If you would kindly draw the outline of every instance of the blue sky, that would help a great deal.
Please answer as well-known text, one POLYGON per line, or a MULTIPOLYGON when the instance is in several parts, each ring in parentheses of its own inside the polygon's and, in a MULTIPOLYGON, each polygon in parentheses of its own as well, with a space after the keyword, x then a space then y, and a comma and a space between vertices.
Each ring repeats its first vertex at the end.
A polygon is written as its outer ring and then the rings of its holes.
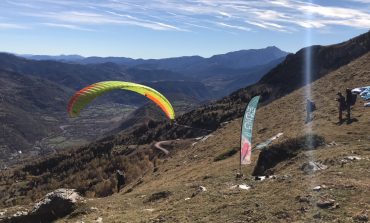
POLYGON ((0 51, 24 54, 46 54, 50 55, 69 54, 79 54, 85 56, 122 56, 136 58, 160 58, 190 55, 198 55, 206 57, 216 54, 243 49, 256 49, 274 45, 286 51, 295 52, 306 45, 317 44, 326 45, 343 41, 370 30, 370 0, 324 0, 318 1, 278 0, 120 0, 0 0, 0 51), (307 33, 311 34, 310 38, 306 37, 307 33))

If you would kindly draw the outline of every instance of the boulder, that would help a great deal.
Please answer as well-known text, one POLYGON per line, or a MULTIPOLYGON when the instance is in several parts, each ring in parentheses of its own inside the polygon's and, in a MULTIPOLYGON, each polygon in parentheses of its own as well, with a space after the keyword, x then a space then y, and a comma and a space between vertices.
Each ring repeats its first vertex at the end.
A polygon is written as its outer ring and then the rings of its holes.
POLYGON ((369 218, 367 214, 359 214, 355 216, 354 215, 353 220, 356 222, 368 222, 369 220, 369 218))
POLYGON ((317 205, 318 207, 324 209, 333 208, 335 205, 335 200, 331 199, 324 199, 319 201, 318 200, 317 205))
POLYGON ((35 222, 39 223, 46 222, 51 222, 59 218, 61 218, 73 212, 76 208, 78 203, 83 201, 83 198, 79 196, 77 192, 73 189, 59 189, 47 194, 45 197, 35 204, 30 212, 26 213, 16 214, 12 216, 7 218, 4 222, 9 223, 28 222, 30 223, 35 222))
POLYGON ((324 170, 328 168, 327 166, 322 164, 318 162, 315 162, 311 161, 307 163, 302 164, 301 170, 307 174, 311 174, 319 170, 324 170))
POLYGON ((194 197, 200 193, 205 192, 208 190, 203 186, 198 186, 196 190, 192 195, 191 197, 194 197))

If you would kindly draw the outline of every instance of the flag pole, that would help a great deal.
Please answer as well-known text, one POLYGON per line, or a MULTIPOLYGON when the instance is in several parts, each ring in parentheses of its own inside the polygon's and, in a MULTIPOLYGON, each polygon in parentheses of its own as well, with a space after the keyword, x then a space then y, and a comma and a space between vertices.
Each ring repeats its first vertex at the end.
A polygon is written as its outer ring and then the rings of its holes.
POLYGON ((245 108, 244 111, 242 118, 241 128, 240 133, 240 141, 239 146, 240 144, 239 155, 240 155, 239 160, 239 175, 241 178, 242 174, 242 137, 243 137, 242 135, 244 123, 244 116, 248 108, 249 102, 248 103, 245 108))
POLYGON ((239 171, 239 176, 242 176, 242 164, 250 164, 251 155, 252 149, 252 134, 253 124, 255 117, 255 115, 260 97, 259 95, 254 97, 249 101, 249 102, 246 107, 244 113, 241 126, 240 143, 240 150, 239 171))

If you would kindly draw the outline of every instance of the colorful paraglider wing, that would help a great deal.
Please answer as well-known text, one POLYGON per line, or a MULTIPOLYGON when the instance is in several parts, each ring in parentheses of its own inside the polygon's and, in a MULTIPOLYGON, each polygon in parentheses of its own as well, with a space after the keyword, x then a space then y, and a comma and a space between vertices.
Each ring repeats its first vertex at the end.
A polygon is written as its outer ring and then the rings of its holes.
POLYGON ((169 101, 159 92, 147 86, 142 85, 129 82, 115 81, 105 81, 96 83, 84 88, 77 92, 70 100, 68 104, 68 112, 70 117, 74 117, 78 116, 80 112, 83 108, 97 97, 103 94, 111 91, 120 89, 123 90, 128 90, 144 95, 158 105, 165 113, 168 118, 172 120, 176 117, 175 116, 173 108, 169 101))
POLYGON ((251 149, 252 131, 255 114, 260 96, 254 96, 256 97, 252 98, 247 107, 243 118, 241 134, 241 142, 240 159, 241 164, 250 164, 251 162, 251 149))

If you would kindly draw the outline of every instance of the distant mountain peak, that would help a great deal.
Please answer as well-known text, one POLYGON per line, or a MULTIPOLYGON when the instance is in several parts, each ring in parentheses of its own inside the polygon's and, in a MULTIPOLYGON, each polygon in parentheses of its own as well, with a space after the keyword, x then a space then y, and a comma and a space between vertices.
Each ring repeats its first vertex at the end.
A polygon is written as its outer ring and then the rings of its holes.
POLYGON ((275 46, 269 46, 264 49, 272 49, 281 50, 281 49, 275 46))
POLYGON ((63 61, 77 61, 85 59, 85 57, 76 54, 64 55, 66 54, 56 55, 38 55, 26 54, 22 54, 24 55, 19 55, 17 56, 23 57, 28 59, 37 60, 46 60, 63 61))

